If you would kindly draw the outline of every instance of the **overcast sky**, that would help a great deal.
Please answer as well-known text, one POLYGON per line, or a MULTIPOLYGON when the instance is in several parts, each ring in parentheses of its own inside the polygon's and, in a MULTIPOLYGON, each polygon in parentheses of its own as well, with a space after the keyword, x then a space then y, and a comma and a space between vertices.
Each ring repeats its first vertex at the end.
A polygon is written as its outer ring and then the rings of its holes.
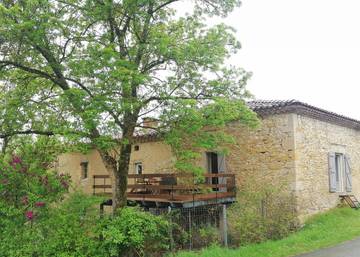
POLYGON ((253 76, 247 87, 258 99, 295 99, 351 117, 360 119, 360 96, 359 92, 360 78, 360 0, 352 0, 243 0, 242 6, 233 13, 226 19, 226 23, 236 28, 238 37, 242 45, 242 49, 231 62, 253 72, 253 76))

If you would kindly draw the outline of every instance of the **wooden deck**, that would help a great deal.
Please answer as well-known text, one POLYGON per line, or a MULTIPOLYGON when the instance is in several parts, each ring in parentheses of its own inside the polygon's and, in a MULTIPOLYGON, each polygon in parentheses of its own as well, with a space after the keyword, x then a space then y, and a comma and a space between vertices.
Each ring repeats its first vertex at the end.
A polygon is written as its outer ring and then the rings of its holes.
MULTIPOLYGON (((144 174, 138 175, 132 174, 128 176, 128 187, 127 196, 129 201, 136 202, 144 206, 157 205, 168 205, 186 207, 204 205, 214 203, 229 203, 235 201, 236 190, 235 175, 231 173, 205 174, 199 178, 189 174, 144 174)), ((111 196, 111 181, 109 175, 93 175, 93 195, 104 195, 111 196)))

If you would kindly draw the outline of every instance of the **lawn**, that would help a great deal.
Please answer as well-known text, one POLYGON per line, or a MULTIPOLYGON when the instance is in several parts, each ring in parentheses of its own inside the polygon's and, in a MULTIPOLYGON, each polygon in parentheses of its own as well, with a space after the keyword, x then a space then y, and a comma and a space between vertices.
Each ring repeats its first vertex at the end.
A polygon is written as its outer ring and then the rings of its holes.
POLYGON ((326 213, 315 216, 307 222, 305 226, 299 231, 284 239, 276 241, 269 241, 259 244, 250 245, 235 249, 226 249, 218 247, 212 247, 205 249, 200 252, 182 252, 175 256, 178 257, 216 257, 218 256, 227 257, 285 257, 292 256, 335 245, 342 242, 353 239, 360 236, 360 212, 349 208, 337 208, 326 213))

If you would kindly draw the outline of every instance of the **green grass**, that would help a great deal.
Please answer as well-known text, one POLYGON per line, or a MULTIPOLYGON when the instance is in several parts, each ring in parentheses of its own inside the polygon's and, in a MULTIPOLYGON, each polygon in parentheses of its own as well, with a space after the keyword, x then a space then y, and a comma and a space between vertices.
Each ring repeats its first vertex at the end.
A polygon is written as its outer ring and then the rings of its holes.
POLYGON ((360 212, 349 208, 338 208, 323 214, 317 215, 310 219, 302 229, 286 238, 276 241, 268 241, 263 243, 250 245, 234 249, 226 249, 219 247, 212 247, 205 249, 200 252, 182 252, 176 255, 176 257, 218 257, 216 256, 229 257, 285 257, 292 256, 335 245, 342 242, 353 239, 360 236, 360 212))

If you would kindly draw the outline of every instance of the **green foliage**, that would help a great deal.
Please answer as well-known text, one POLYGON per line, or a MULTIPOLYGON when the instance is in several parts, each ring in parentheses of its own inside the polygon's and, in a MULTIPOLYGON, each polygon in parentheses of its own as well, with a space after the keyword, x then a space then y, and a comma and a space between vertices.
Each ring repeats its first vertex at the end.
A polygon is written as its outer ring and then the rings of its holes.
MULTIPOLYGON (((244 87, 249 75, 244 70, 224 64, 225 60, 239 49, 240 45, 234 36, 233 29, 222 23, 208 28, 205 18, 209 15, 225 16, 241 3, 236 0, 207 1, 195 0, 193 12, 183 17, 176 16, 173 6, 174 1, 165 0, 119 1, 93 1, 67 0, 63 1, 41 0, 30 1, 3 1, 0 5, 0 78, 2 90, 0 104, 4 110, 1 132, 6 135, 12 135, 14 131, 21 132, 25 127, 35 131, 50 131, 57 135, 69 137, 73 141, 86 139, 103 149, 113 147, 106 136, 112 137, 122 133, 124 128, 133 130, 140 125, 138 119, 144 115, 156 115, 179 108, 183 99, 189 99, 202 104, 214 102, 216 98, 242 99, 248 96, 244 87), (101 132, 102 138, 94 130, 101 132)), ((228 112, 223 115, 233 115, 228 112)))
MULTIPOLYGON (((240 0, 193 0, 193 10, 182 16, 177 15, 175 3, 181 0, 127 0, 121 1, 47 0, 5 1, 0 3, 0 125, 0 138, 4 139, 5 146, 21 135, 36 134, 54 136, 62 141, 80 145, 80 150, 84 150, 86 144, 98 150, 110 173, 117 178, 127 176, 129 169, 128 155, 130 157, 134 134, 143 128, 141 118, 147 116, 160 118, 160 126, 155 131, 164 135, 177 157, 176 169, 201 174, 202 170, 193 163, 198 156, 195 148, 222 150, 222 144, 231 142, 224 129, 226 123, 235 120, 251 125, 256 123, 256 116, 243 103, 250 96, 245 86, 251 74, 242 69, 227 64, 226 60, 240 49, 240 44, 234 35, 234 29, 224 24, 208 25, 207 18, 214 15, 224 17, 240 4, 240 0), (114 157, 113 152, 120 153, 114 157)), ((116 184, 120 192, 113 201, 116 208, 123 206, 126 201, 126 184, 116 184)))
MULTIPOLYGON (((117 215, 100 218, 98 206, 102 199, 94 197, 90 197, 79 193, 73 193, 65 201, 50 208, 40 216, 39 214, 33 219, 24 223, 18 223, 17 220, 5 220, 8 222, 3 222, 0 232, 0 247, 1 253, 5 256, 17 256, 21 257, 32 256, 48 256, 105 257, 136 256, 161 256, 169 247, 169 241, 168 237, 169 229, 169 223, 160 217, 146 213, 134 208, 124 208, 117 215)), ((17 214, 15 209, 8 210, 17 214)))
POLYGON ((232 244, 237 245, 244 245, 252 243, 259 243, 271 239, 273 240, 282 238, 288 235, 296 228, 295 223, 296 222, 294 201, 291 195, 285 190, 284 191, 271 185, 259 184, 253 181, 249 181, 244 185, 242 185, 237 197, 237 201, 229 210, 229 230, 232 244))
POLYGON ((170 224, 164 219, 159 216, 155 216, 151 214, 132 208, 122 208, 115 217, 110 217, 102 222, 101 235, 103 241, 101 244, 108 256, 159 256, 169 249, 170 240, 169 237, 169 232, 170 224))
POLYGON ((99 199, 90 198, 76 193, 62 203, 47 209, 47 212, 40 216, 36 216, 31 220, 25 223, 20 224, 15 222, 8 223, 0 233, 0 247, 1 251, 4 256, 95 256, 100 256, 97 249, 98 241, 95 233, 95 229, 99 220, 98 211, 93 207, 99 203, 99 199))
POLYGON ((63 151, 63 146, 53 138, 41 137, 36 140, 15 140, 8 151, 14 153, 1 156, 0 163, 0 248, 1 256, 15 257, 38 256, 89 256, 94 257, 99 256, 127 256, 131 252, 133 256, 145 256, 145 252, 162 252, 168 249, 168 231, 169 223, 159 217, 130 208, 123 209, 117 215, 100 218, 98 206, 104 199, 84 195, 79 193, 66 194, 70 185, 70 181, 68 177, 62 174, 58 175, 52 171, 52 165, 58 153, 63 151))
POLYGON ((219 229, 213 226, 208 225, 200 228, 198 234, 194 235, 196 241, 198 245, 204 246, 215 245, 220 245, 221 243, 221 236, 220 238, 221 233, 220 233, 219 229))
POLYGON ((46 214, 50 205, 60 201, 65 192, 67 192, 69 185, 69 178, 64 175, 58 175, 52 172, 48 172, 44 163, 30 163, 18 156, 4 157, 0 161, 0 225, 13 222, 21 225, 37 217, 41 217, 46 214))
POLYGON ((168 120, 167 127, 170 130, 166 133, 165 140, 172 147, 173 151, 177 158, 176 167, 178 171, 193 172, 198 175, 204 172, 203 168, 194 165, 200 156, 200 152, 217 150, 218 151, 226 152, 226 144, 233 144, 233 138, 226 133, 226 126, 232 122, 239 122, 252 128, 258 126, 259 122, 255 113, 249 110, 244 102, 240 100, 232 101, 222 98, 216 98, 215 101, 204 106, 198 106, 195 101, 188 100, 180 102, 177 107, 172 108, 171 111, 163 113, 166 117, 162 119, 168 120))

